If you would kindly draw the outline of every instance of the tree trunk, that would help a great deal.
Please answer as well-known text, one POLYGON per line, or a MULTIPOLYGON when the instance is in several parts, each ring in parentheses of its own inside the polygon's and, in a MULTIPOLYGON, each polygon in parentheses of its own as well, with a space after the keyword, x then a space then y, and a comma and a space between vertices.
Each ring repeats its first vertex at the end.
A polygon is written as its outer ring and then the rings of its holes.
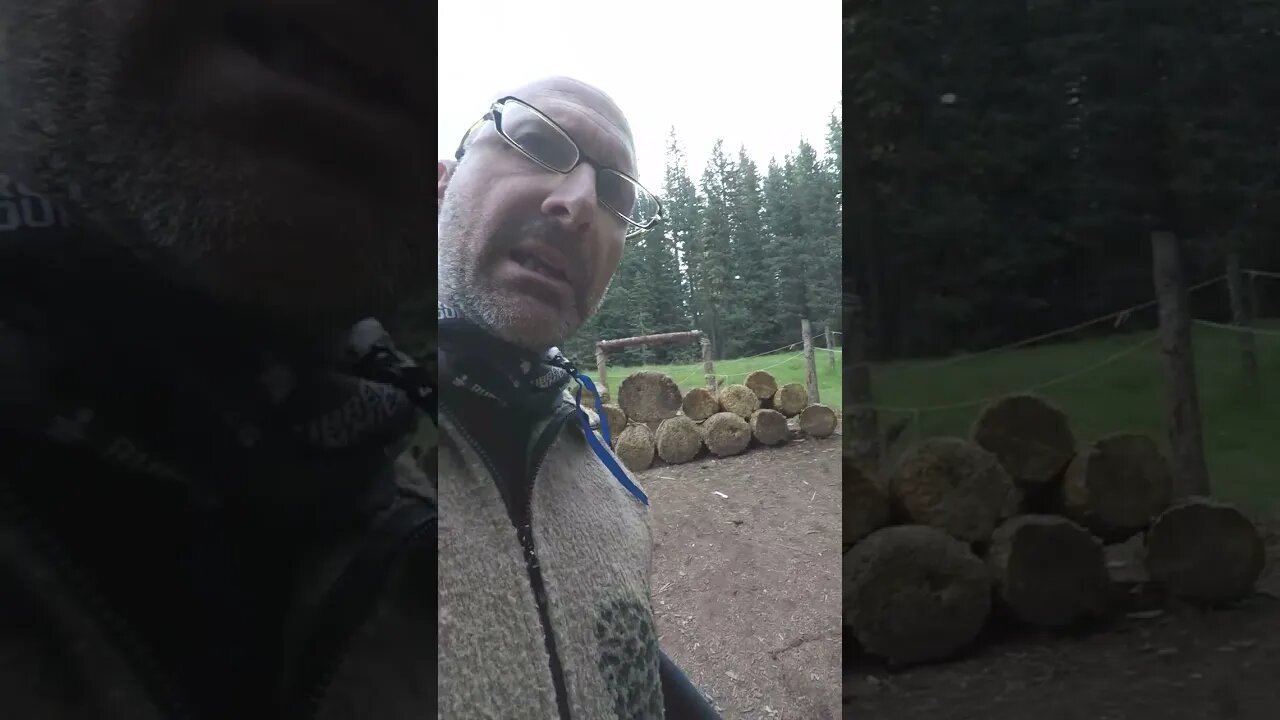
POLYGON ((1170 444, 1173 455, 1175 496, 1199 495, 1209 496, 1210 487, 1203 447, 1202 429, 1195 374, 1187 291, 1183 274, 1180 242, 1174 234, 1166 232, 1155 232, 1151 235, 1153 250, 1153 272, 1159 309, 1159 335, 1164 368, 1170 444))
POLYGON ((1227 277, 1233 324, 1238 327, 1237 333, 1240 345, 1242 378, 1250 400, 1256 399, 1259 388, 1259 372, 1255 336, 1251 329, 1252 319, 1245 295, 1246 291, 1240 265, 1240 257, 1238 248, 1232 248, 1227 254, 1227 277))
POLYGON ((818 388, 816 368, 810 322, 807 318, 801 320, 802 338, 803 342, 806 374, 805 383, 809 404, 820 403, 818 388))

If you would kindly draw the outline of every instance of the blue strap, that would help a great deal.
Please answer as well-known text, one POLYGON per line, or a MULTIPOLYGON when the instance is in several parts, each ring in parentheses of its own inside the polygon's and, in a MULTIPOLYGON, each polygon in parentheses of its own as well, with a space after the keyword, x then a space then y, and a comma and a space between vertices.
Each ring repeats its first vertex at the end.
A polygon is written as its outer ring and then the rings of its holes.
POLYGON ((581 407, 581 395, 584 384, 596 397, 596 407, 599 417, 600 429, 606 443, 612 444, 610 431, 600 396, 590 378, 575 371, 574 376, 578 383, 578 387, 575 392, 575 404, 579 420, 589 444, 597 456, 629 493, 638 499, 647 506, 649 502, 644 492, 635 484, 621 467, 612 453, 603 445, 591 427, 586 414, 581 407))

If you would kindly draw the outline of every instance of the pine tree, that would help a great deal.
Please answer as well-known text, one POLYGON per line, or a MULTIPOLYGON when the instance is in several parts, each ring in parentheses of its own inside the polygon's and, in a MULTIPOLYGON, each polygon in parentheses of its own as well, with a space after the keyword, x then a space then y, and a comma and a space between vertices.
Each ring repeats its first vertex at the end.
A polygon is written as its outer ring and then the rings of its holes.
POLYGON ((701 276, 698 291, 704 323, 703 331, 710 337, 712 352, 716 358, 724 357, 727 341, 724 313, 730 308, 734 271, 732 263, 731 191, 735 167, 725 154, 722 141, 717 139, 702 178, 702 194, 705 200, 700 229, 701 251, 698 261, 701 276))

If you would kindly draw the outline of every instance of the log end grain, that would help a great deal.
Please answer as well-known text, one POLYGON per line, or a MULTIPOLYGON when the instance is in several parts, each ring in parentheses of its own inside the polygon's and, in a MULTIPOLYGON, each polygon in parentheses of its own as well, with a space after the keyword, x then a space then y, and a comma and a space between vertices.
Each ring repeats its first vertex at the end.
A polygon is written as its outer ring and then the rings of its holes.
POLYGON ((760 407, 759 399, 753 390, 745 385, 732 384, 722 387, 718 394, 719 404, 724 411, 733 413, 744 419, 748 418, 760 407))
POLYGON ((655 453, 655 436, 648 426, 640 423, 634 423, 628 425, 618 437, 615 452, 627 468, 633 472, 639 472, 648 468, 652 465, 655 453))
POLYGON ((1075 455, 1076 441, 1065 412, 1040 397, 1032 395, 1014 395, 1000 399, 983 410, 971 428, 971 439, 994 454, 1016 482, 1031 484, 1047 483, 1058 479, 1075 455))
POLYGON ((656 434, 656 452, 666 463, 677 464, 689 462, 697 456, 702 447, 702 432, 698 425, 688 417, 681 415, 663 421, 656 434))
POLYGON ((674 380, 664 374, 652 372, 639 372, 624 378, 619 387, 617 395, 617 403, 632 422, 659 422, 677 414, 682 404, 682 396, 674 380))
POLYGON ((1049 515, 1022 515, 1005 521, 994 531, 986 559, 1000 602, 1021 622, 1044 627, 1065 627, 1083 619, 1102 616, 1108 604, 1109 583, 1102 544, 1083 527, 1064 517, 1049 515))
POLYGON ((941 528, 964 542, 986 542, 995 528, 1017 505, 1018 491, 996 456, 970 441, 958 438, 937 437, 925 440, 905 451, 890 470, 889 479, 892 503, 910 522, 941 528))
POLYGON ((701 427, 704 443, 713 454, 719 457, 724 457, 739 454, 746 449, 752 436, 749 423, 736 414, 728 412, 720 412, 713 415, 704 422, 701 427))
POLYGON ((752 389, 760 401, 771 399, 778 389, 776 379, 769 373, 762 370, 758 370, 748 375, 744 383, 748 388, 752 389))
POLYGON ((885 658, 897 665, 946 659, 973 642, 990 614, 992 603, 991 583, 984 563, 967 546, 938 529, 917 525, 888 527, 872 533, 844 554, 842 572, 844 619, 866 651, 885 658))
POLYGON ((762 444, 768 446, 778 445, 786 440, 791 433, 785 416, 775 410, 767 409, 759 409, 752 414, 749 422, 753 437, 762 444))
POLYGON ((613 446, 616 447, 619 436, 625 429, 628 423, 628 419, 625 413, 619 406, 612 404, 603 404, 604 414, 604 418, 608 425, 613 446))
POLYGON ((1202 498, 1188 498, 1163 512, 1153 524, 1146 538, 1146 566, 1152 580, 1162 585, 1171 595, 1193 602, 1213 605, 1240 599, 1252 591, 1265 565, 1265 548, 1259 531, 1244 514, 1231 505, 1202 498))
POLYGON ((1154 440, 1144 435, 1124 433, 1102 438, 1076 456, 1066 470, 1061 491, 1063 512, 1092 531, 1106 542, 1119 542, 1149 527, 1151 521, 1170 504, 1172 493, 1172 472, 1168 462, 1161 454, 1154 440))
POLYGON ((798 415, 808 404, 808 395, 804 385, 799 383, 790 383, 780 387, 773 397, 772 407, 789 418, 798 415))
POLYGON ((804 433, 816 438, 823 438, 828 437, 834 433, 837 426, 837 417, 835 411, 829 407, 821 404, 812 404, 805 407, 799 415, 798 421, 801 429, 804 433))
POLYGON ((705 388, 697 387, 690 390, 684 397, 682 403, 682 411, 684 415, 696 421, 701 421, 720 411, 720 406, 715 394, 705 388))

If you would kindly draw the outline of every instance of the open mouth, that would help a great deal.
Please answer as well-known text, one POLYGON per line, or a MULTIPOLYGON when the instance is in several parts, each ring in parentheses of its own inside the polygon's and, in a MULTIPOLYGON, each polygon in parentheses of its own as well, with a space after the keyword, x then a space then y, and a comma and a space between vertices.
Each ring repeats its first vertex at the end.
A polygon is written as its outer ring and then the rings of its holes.
POLYGON ((292 77, 363 104, 389 109, 399 113, 411 113, 411 105, 402 78, 390 71, 376 71, 356 63, 292 22, 271 20, 238 13, 227 16, 225 28, 230 40, 268 67, 281 74, 292 77))
POLYGON ((568 276, 562 269, 549 265, 531 253, 520 249, 516 249, 511 252, 511 257, 516 263, 529 270, 566 285, 571 285, 568 276))

